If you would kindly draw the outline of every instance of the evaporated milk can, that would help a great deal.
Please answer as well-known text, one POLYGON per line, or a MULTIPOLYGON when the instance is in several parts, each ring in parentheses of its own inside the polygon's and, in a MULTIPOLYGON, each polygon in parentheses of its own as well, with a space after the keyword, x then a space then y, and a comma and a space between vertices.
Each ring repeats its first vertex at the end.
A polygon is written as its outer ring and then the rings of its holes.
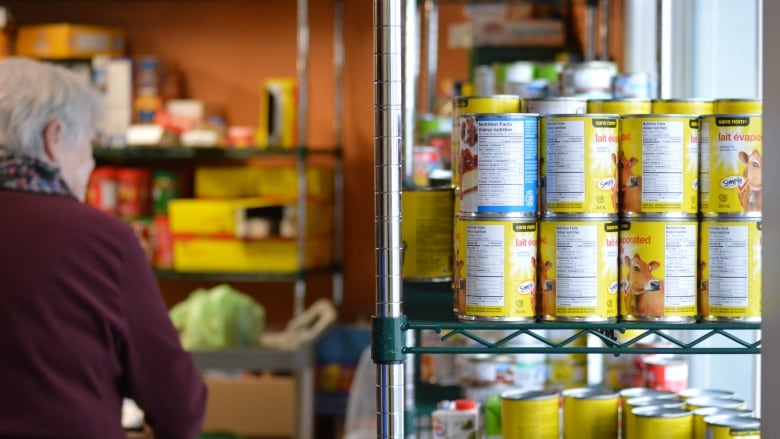
POLYGON ((724 218, 704 218, 700 223, 699 299, 699 311, 703 320, 718 321, 742 321, 761 322, 762 309, 762 220, 744 220, 724 218))
POLYGON ((539 257, 538 273, 541 308, 540 313, 542 319, 552 321, 594 321, 604 322, 616 320, 618 311, 618 234, 619 224, 616 218, 586 218, 567 216, 565 217, 543 217, 540 222, 539 257))
POLYGON ((619 138, 619 119, 617 115, 593 114, 584 115, 553 115, 541 117, 540 130, 541 207, 543 214, 574 214, 600 216, 618 214, 617 157, 619 138))
POLYGON ((698 223, 697 218, 676 218, 672 217, 646 218, 624 220, 620 222, 619 243, 619 255, 620 319, 627 320, 687 322, 695 320, 697 313, 697 269, 698 223))
POLYGON ((460 320, 469 321, 534 321, 536 317, 536 262, 538 247, 537 223, 535 219, 517 218, 487 219, 482 217, 458 215, 456 233, 460 238, 455 253, 455 283, 461 290, 456 293, 457 300, 456 311, 460 320))
POLYGON ((753 114, 720 114, 701 117, 701 167, 700 171, 701 185, 701 213, 705 216, 715 216, 723 214, 737 214, 741 216, 760 217, 762 210, 762 159, 763 149, 762 116, 753 114))
POLYGON ((626 217, 642 213, 652 213, 665 214, 671 213, 695 215, 699 209, 699 119, 694 115, 630 115, 622 117, 621 139, 618 159, 621 213, 626 217))

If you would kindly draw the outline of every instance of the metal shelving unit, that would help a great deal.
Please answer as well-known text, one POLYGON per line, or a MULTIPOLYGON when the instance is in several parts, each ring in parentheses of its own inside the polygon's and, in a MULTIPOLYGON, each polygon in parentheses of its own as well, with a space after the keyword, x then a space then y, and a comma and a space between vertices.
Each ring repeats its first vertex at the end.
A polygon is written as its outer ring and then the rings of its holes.
MULTIPOLYGON (((451 314, 451 294, 439 294, 439 299, 450 300, 449 305, 418 309, 432 303, 423 299, 413 300, 410 294, 404 310, 404 283, 401 276, 401 194, 403 186, 405 145, 410 144, 413 131, 408 125, 415 103, 409 90, 416 88, 417 72, 409 66, 416 66, 417 46, 409 33, 409 27, 416 31, 417 22, 413 12, 414 0, 374 0, 374 79, 375 223, 376 305, 372 325, 373 336, 372 355, 377 374, 376 412, 377 420, 377 437, 399 439, 407 437, 404 430, 414 423, 405 418, 405 412, 414 402, 413 388, 408 381, 413 378, 411 356, 417 354, 502 353, 575 353, 620 355, 626 353, 725 354, 760 354, 760 323, 712 322, 680 323, 632 322, 600 323, 460 323, 451 314), (467 348, 456 346, 417 347, 410 336, 416 331, 434 331, 442 335, 443 342, 458 335, 477 342, 481 346, 467 348), (539 332, 548 329, 575 329, 582 330, 564 341, 552 341, 539 332), (540 347, 507 347, 507 343, 519 337, 530 337, 545 345, 540 347), (570 345, 581 337, 594 337, 602 342, 602 346, 575 347, 570 345), (648 347, 634 346, 647 337, 659 337, 667 342, 666 346, 648 347), (490 330, 501 331, 502 338, 493 342, 471 331, 490 330), (647 330, 630 340, 618 341, 617 334, 630 329, 647 330), (718 338, 727 340, 727 347, 712 347, 707 342, 718 338), (669 331, 681 331, 694 337, 687 341, 673 335, 669 331)), ((435 5, 435 0, 424 3, 435 5)))

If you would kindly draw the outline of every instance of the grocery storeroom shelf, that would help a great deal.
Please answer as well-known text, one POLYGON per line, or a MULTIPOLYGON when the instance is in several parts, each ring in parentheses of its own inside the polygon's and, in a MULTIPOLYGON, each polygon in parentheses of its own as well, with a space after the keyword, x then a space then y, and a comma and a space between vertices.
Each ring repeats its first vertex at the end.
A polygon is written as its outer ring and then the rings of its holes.
POLYGON ((565 354, 586 353, 615 355, 627 353, 636 354, 760 354, 761 339, 754 340, 749 336, 760 330, 760 323, 733 322, 725 323, 706 322, 684 323, 649 322, 583 323, 565 322, 523 323, 490 323, 438 322, 409 320, 402 327, 406 330, 435 331, 441 334, 443 342, 458 336, 466 337, 481 346, 472 348, 456 346, 405 347, 402 352, 411 354, 430 353, 450 354, 465 353, 556 353, 565 354), (565 330, 579 330, 565 340, 555 340, 547 337, 543 331, 556 329, 565 330), (602 346, 573 346, 578 341, 590 334, 602 342, 602 346), (491 341, 474 332, 480 330, 503 331, 500 339, 491 341), (669 332, 678 330, 702 332, 689 333, 691 340, 687 341, 669 332), (625 340, 618 340, 619 334, 638 329, 640 333, 625 340), (505 346, 520 341, 533 341, 544 346, 505 346), (656 338, 663 341, 652 346, 643 344, 656 338), (708 341, 719 341, 714 347, 708 341))
POLYGON ((260 148, 256 147, 242 148, 202 147, 147 146, 143 147, 128 147, 116 148, 94 147, 94 155, 97 161, 127 161, 204 160, 243 160, 265 158, 291 158, 311 156, 337 156, 341 154, 340 148, 314 149, 301 146, 289 149, 275 148, 260 148))
POLYGON ((445 354, 462 353, 570 353, 619 354, 627 353, 718 354, 759 354, 761 342, 758 334, 762 324, 755 322, 636 322, 632 321, 604 322, 462 322, 455 317, 452 310, 452 291, 449 282, 404 282, 404 300, 406 319, 402 324, 402 330, 433 331, 441 334, 444 341, 450 340, 457 335, 465 337, 477 343, 481 347, 469 348, 458 346, 436 346, 432 347, 408 346, 403 349, 404 353, 412 354, 429 353, 445 354), (545 337, 544 330, 583 330, 566 340, 552 340, 545 337), (589 334, 600 340, 603 345, 582 347, 573 345, 589 334), (544 346, 530 347, 525 342, 523 347, 506 347, 501 344, 512 342, 536 341, 537 346, 541 341, 544 346), (483 335, 472 332, 485 330, 500 334, 500 340, 486 340, 483 335), (646 346, 657 337, 664 341, 666 346, 646 346), (628 330, 639 330, 642 334, 622 336, 628 330), (685 331, 688 337, 684 340, 674 331, 685 331))

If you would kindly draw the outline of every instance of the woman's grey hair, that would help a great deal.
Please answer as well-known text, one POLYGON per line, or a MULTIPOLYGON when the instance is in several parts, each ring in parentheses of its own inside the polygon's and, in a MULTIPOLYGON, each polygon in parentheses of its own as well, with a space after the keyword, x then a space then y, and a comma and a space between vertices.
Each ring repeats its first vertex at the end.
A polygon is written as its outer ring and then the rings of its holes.
POLYGON ((62 124, 64 141, 66 145, 75 147, 88 140, 87 136, 92 136, 98 124, 101 113, 101 104, 99 94, 86 79, 64 68, 52 64, 19 57, 10 57, 0 60, 0 155, 23 155, 46 160, 43 138, 44 129, 50 122, 58 121, 62 124))

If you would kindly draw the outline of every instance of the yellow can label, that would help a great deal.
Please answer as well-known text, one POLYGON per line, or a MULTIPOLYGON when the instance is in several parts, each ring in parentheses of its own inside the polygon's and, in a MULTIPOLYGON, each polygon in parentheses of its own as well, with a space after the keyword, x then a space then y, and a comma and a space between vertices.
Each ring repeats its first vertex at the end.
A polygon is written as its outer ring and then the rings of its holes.
POLYGON ((619 136, 619 119, 615 117, 592 115, 580 116, 542 116, 541 121, 540 147, 541 181, 541 203, 543 212, 613 214, 618 212, 617 159, 619 136))
POLYGON ((714 114, 762 114, 763 107, 762 100, 758 99, 753 100, 747 99, 748 100, 734 99, 717 99, 714 104, 714 114))
POLYGON ((559 399, 556 395, 541 399, 517 399, 501 396, 501 412, 502 438, 507 439, 558 439, 560 430, 559 423, 559 399))
POLYGON ((652 110, 652 104, 650 100, 635 99, 621 100, 608 100, 597 99, 593 100, 588 100, 587 107, 588 113, 603 113, 624 115, 631 114, 650 114, 652 110))
POLYGON ((403 258, 402 275, 404 279, 415 280, 449 280, 452 276, 452 264, 453 208, 454 196, 451 188, 436 190, 405 190, 402 194, 402 204, 403 220, 401 224, 401 235, 403 242, 403 258))
POLYGON ((700 242, 701 242, 699 271, 699 306, 701 315, 707 320, 761 318, 762 309, 762 221, 716 221, 702 220, 701 225, 700 242))
POLYGON ((619 254, 620 268, 620 317, 629 320, 662 320, 693 319, 696 315, 698 221, 621 221, 619 254))
POLYGON ((460 146, 461 138, 466 138, 467 134, 466 130, 467 126, 460 126, 460 116, 469 113, 517 113, 525 111, 522 99, 516 95, 496 95, 494 96, 460 96, 453 99, 452 104, 452 116, 453 128, 451 138, 451 155, 452 181, 453 185, 457 187, 460 182, 461 168, 461 156, 460 146))
POLYGON ((692 413, 682 416, 668 417, 656 416, 634 416, 635 430, 635 439, 658 439, 659 432, 663 432, 663 437, 667 439, 691 439, 693 431, 692 413))
POLYGON ((714 113, 715 104, 713 100, 676 100, 672 99, 668 100, 652 100, 652 114, 675 114, 698 115, 706 115, 714 113))
POLYGON ((744 115, 720 115, 704 117, 701 120, 701 212, 705 214, 710 213, 752 213, 760 215, 762 208, 762 116, 744 115))
POLYGON ((620 208, 622 213, 679 213, 694 214, 698 213, 699 171, 699 123, 697 118, 689 116, 645 116, 623 118, 622 125, 619 159, 620 208))
POLYGON ((540 236, 539 287, 541 299, 541 315, 544 320, 610 320, 617 318, 618 308, 618 266, 617 262, 618 250, 618 223, 599 221, 555 221, 544 218, 540 223, 540 236))
POLYGON ((564 438, 618 438, 618 398, 617 394, 610 396, 603 396, 591 398, 586 397, 568 396, 564 391, 563 404, 563 410, 564 438))
POLYGON ((456 263, 455 270, 461 271, 456 277, 461 285, 465 285, 465 303, 458 305, 463 317, 478 319, 483 318, 501 320, 527 320, 534 319, 536 315, 536 260, 538 240, 536 222, 522 222, 469 219, 460 218, 458 223, 460 240, 456 254, 456 263))

